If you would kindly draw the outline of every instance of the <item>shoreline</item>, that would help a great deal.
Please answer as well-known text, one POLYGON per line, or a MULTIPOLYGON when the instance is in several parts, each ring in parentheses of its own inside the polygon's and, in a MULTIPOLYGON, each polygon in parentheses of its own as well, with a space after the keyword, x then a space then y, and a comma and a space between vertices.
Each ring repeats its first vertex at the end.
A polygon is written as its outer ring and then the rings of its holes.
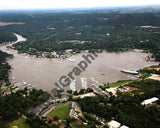
MULTIPOLYGON (((43 57, 43 55, 42 56, 38 56, 38 57, 34 54, 35 55, 31 55, 27 53, 18 53, 18 50, 17 50, 13 48, 10 47, 12 46, 12 45, 22 41, 26 41, 28 39, 26 38, 25 38, 19 34, 15 33, 13 33, 17 38, 17 40, 12 42, 7 42, 0 44, 0 50, 1 50, 10 54, 15 54, 15 53, 19 55, 24 56, 27 58, 40 59, 44 58, 52 60, 55 59, 62 60, 66 60, 66 59, 70 61, 72 61, 72 58, 77 55, 87 54, 88 52, 88 54, 91 53, 87 51, 89 50, 83 50, 79 53, 71 53, 73 55, 70 55, 70 53, 63 54, 64 55, 58 55, 57 53, 57 57, 43 57), (1 49, 2 47, 6 47, 2 49, 1 49), (9 47, 11 48, 7 48, 8 47, 9 47)), ((115 54, 128 53, 132 52, 141 53, 146 53, 149 55, 145 57, 147 58, 143 58, 146 59, 148 61, 147 57, 150 58, 151 58, 151 53, 149 52, 144 52, 144 50, 138 49, 130 49, 127 51, 111 52, 109 52, 105 50, 104 49, 102 53, 117 53, 115 54)), ((48 54, 52 54, 52 52, 42 52, 42 54, 48 54)), ((154 61, 154 59, 152 60, 148 59, 151 61, 154 61)))

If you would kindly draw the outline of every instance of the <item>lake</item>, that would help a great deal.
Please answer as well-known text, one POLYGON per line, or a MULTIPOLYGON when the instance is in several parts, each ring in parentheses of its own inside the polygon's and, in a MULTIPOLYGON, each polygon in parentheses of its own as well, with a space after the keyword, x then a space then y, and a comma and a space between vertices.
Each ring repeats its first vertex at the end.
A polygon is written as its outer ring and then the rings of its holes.
MULTIPOLYGON (((79 54, 72 56, 71 60, 72 59, 76 61, 56 59, 38 58, 30 57, 23 55, 17 54, 17 51, 9 49, 9 50, 5 48, 7 45, 0 47, 1 51, 7 52, 14 55, 14 59, 9 59, 8 62, 13 68, 12 68, 10 76, 11 82, 26 82, 30 84, 35 85, 37 89, 42 89, 46 91, 50 91, 55 87, 56 87, 54 83, 58 80, 61 76, 66 75, 75 67, 76 67, 79 62, 83 60, 82 56, 83 54, 79 54), (14 80, 11 78, 15 78, 14 80)), ((99 56, 94 59, 91 64, 88 65, 87 69, 78 76, 76 78, 76 88, 79 89, 81 88, 81 79, 79 78, 85 77, 87 81, 87 85, 89 86, 93 84, 94 83, 93 78, 98 81, 102 83, 112 83, 121 80, 135 79, 136 78, 132 75, 127 74, 120 72, 120 70, 128 68, 130 70, 138 70, 145 67, 153 65, 160 64, 157 62, 146 61, 144 58, 150 54, 138 52, 111 53, 104 52, 97 55, 99 56)), ((19 41, 25 41, 26 39, 19 35, 16 35, 18 39, 15 43, 19 41)), ((89 53, 83 53, 85 54, 87 55, 89 53)))

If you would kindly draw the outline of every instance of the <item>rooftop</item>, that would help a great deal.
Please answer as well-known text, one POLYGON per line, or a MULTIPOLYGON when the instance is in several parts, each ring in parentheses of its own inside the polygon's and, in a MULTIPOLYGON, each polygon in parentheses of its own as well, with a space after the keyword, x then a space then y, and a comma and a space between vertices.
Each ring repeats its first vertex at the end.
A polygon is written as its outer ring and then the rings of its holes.
POLYGON ((114 120, 110 121, 108 124, 109 128, 119 128, 121 124, 118 122, 114 120))
POLYGON ((160 99, 156 98, 158 97, 154 97, 149 99, 144 100, 141 104, 144 105, 152 104, 154 102, 160 99))
POLYGON ((74 117, 75 111, 75 109, 71 109, 69 115, 70 117, 74 117))
POLYGON ((130 127, 124 125, 119 128, 128 128, 130 127))
POLYGON ((76 102, 72 102, 72 108, 76 108, 77 104, 76 106, 76 102))
POLYGON ((83 124, 83 121, 81 119, 77 119, 77 124, 83 124))
POLYGON ((55 125, 53 124, 58 125, 58 122, 54 121, 52 121, 51 124, 53 125, 55 125))

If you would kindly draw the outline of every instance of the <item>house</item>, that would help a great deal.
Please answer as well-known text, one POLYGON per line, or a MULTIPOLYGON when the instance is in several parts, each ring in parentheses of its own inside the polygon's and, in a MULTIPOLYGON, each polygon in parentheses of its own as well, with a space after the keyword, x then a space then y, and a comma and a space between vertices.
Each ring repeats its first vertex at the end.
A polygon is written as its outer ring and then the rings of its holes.
POLYGON ((74 117, 75 113, 75 109, 71 109, 69 115, 70 117, 74 117))
POLYGON ((81 119, 77 119, 77 125, 83 124, 83 121, 81 119))
POLYGON ((50 53, 54 56, 57 56, 57 53, 54 51, 50 53))
POLYGON ((51 103, 62 102, 67 101, 67 98, 59 98, 61 99, 50 100, 49 102, 51 103))
POLYGON ((72 49, 68 49, 64 51, 67 53, 70 53, 74 51, 72 49))
POLYGON ((151 104, 155 102, 160 99, 156 98, 158 97, 154 97, 149 99, 144 100, 141 104, 144 105, 148 106, 149 105, 153 105, 151 104))
POLYGON ((58 122, 54 121, 52 121, 51 124, 54 125, 58 125, 58 122))
POLYGON ((53 118, 54 117, 48 116, 47 118, 47 122, 49 122, 51 120, 52 122, 53 118))
POLYGON ((81 35, 82 33, 81 32, 77 32, 77 33, 74 34, 76 35, 81 35))
POLYGON ((130 127, 124 125, 119 128, 128 128, 130 127))
POLYGON ((74 110, 77 106, 76 102, 72 102, 72 108, 74 108, 74 110))
POLYGON ((60 125, 59 128, 64 128, 64 127, 60 125))
POLYGON ((118 128, 122 125, 120 123, 114 120, 110 121, 108 124, 109 128, 118 128))

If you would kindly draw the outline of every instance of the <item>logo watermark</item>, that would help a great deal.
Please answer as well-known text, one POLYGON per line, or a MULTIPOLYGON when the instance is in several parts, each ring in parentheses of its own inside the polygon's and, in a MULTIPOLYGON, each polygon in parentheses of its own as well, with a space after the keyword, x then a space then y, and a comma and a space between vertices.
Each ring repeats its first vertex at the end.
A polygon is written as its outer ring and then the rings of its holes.
MULTIPOLYGON (((83 60, 78 63, 76 67, 75 67, 66 75, 61 76, 55 84, 57 87, 57 88, 52 89, 52 93, 55 97, 59 96, 59 92, 62 91, 64 91, 64 87, 66 87, 70 85, 71 84, 71 80, 75 80, 75 77, 80 75, 82 72, 86 71, 86 69, 90 63, 91 64, 98 56, 97 52, 98 53, 102 53, 103 51, 103 49, 95 49, 94 51, 86 55, 82 55, 83 60)), ((114 30, 113 30, 109 32, 112 40, 114 38, 118 36, 116 35, 114 35, 118 32, 120 32, 124 31, 125 28, 129 26, 127 25, 131 23, 130 20, 134 20, 134 18, 130 15, 126 15, 122 20, 121 24, 116 25, 114 30)))

